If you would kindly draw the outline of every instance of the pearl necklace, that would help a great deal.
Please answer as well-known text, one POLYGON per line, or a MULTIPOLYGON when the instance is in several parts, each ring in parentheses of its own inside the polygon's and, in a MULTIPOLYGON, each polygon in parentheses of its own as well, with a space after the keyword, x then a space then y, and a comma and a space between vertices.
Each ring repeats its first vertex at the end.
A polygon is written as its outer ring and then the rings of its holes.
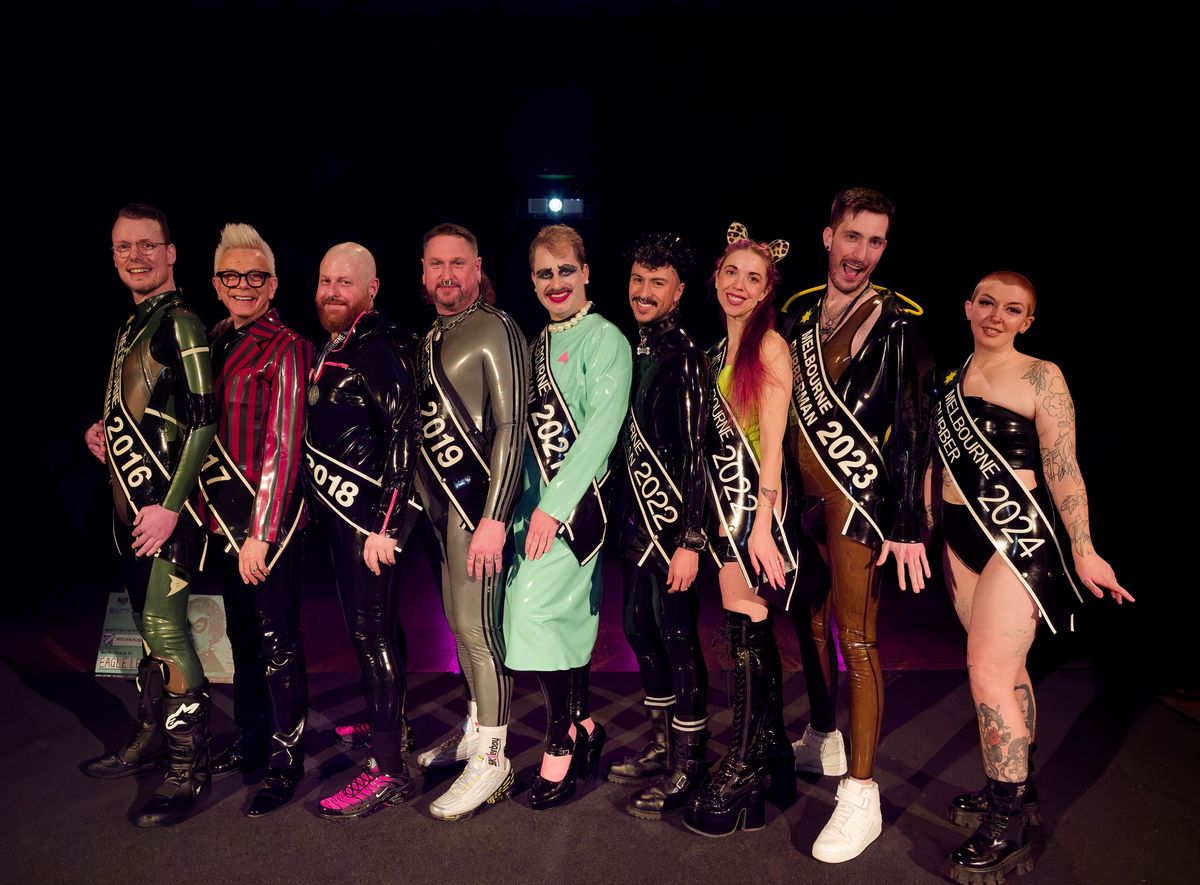
POLYGON ((589 312, 593 306, 593 301, 585 301, 585 305, 571 317, 561 322, 552 322, 548 324, 547 329, 552 334, 568 330, 579 323, 589 312))

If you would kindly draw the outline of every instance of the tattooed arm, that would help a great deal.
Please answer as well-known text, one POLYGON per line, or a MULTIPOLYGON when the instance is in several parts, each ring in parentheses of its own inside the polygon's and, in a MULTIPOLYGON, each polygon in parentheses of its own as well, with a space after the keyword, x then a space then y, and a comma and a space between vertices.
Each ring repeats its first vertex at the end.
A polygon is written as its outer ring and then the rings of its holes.
POLYGON ((1118 582, 1110 565, 1096 553, 1091 540, 1087 492, 1075 455, 1076 426, 1074 405, 1061 370, 1054 364, 1046 361, 1034 361, 1023 376, 1033 387, 1036 401, 1035 416, 1045 479, 1070 537, 1076 571, 1085 586, 1098 598, 1104 595, 1102 588, 1107 589, 1118 603, 1135 600, 1118 582))

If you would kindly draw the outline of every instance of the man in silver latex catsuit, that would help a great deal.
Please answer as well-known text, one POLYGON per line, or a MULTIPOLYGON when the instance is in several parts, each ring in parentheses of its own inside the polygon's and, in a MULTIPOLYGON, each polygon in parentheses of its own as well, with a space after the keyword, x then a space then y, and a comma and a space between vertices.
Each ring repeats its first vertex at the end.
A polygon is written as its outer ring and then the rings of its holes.
POLYGON ((416 482, 420 499, 432 522, 440 547, 443 604, 469 694, 468 714, 461 727, 439 745, 420 755, 419 764, 430 768, 470 760, 458 778, 429 808, 435 818, 458 821, 507 796, 514 778, 505 751, 513 679, 504 666, 499 601, 505 539, 520 483, 528 380, 527 344, 514 319, 491 305, 495 297, 483 272, 476 239, 468 229, 452 224, 440 224, 424 235, 422 262, 425 295, 438 314, 420 347, 418 383, 421 431, 421 450, 416 482))

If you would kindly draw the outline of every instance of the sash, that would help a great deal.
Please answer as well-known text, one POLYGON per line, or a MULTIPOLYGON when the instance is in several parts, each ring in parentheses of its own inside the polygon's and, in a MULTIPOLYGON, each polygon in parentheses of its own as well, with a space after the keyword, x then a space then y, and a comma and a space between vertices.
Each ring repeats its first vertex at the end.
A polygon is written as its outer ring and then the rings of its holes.
POLYGON ((790 341, 793 380, 792 405, 802 434, 823 468, 852 505, 841 531, 844 535, 857 513, 868 522, 881 543, 886 539, 877 522, 878 512, 888 489, 887 470, 878 447, 838 396, 826 373, 817 324, 802 324, 800 333, 790 341))
MULTIPOLYGON (((103 420, 105 446, 112 474, 135 516, 142 507, 161 503, 173 475, 158 459, 142 434, 125 401, 122 380, 123 364, 131 349, 157 328, 162 315, 161 311, 129 340, 136 316, 130 318, 118 337, 111 366, 103 420)), ((183 509, 199 528, 203 523, 189 501, 185 500, 183 509)), ((147 408, 144 413, 173 424, 178 424, 172 416, 147 408)))
MULTIPOLYGON (((578 429, 551 372, 548 353, 549 331, 544 329, 532 348, 531 357, 533 376, 530 389, 526 431, 532 452, 543 482, 548 485, 577 438, 578 429)), ((602 547, 606 531, 607 517, 600 489, 610 477, 610 471, 598 482, 593 478, 577 505, 558 530, 581 566, 586 565, 602 547)))
POLYGON ((678 532, 683 509, 682 494, 644 436, 631 406, 624 444, 626 467, 633 493, 643 525, 652 541, 639 565, 653 552, 658 552, 664 566, 669 568, 674 550, 666 550, 660 540, 662 534, 671 535, 678 532))
POLYGON ((420 356, 420 399, 421 437, 420 451, 423 462, 470 531, 474 531, 485 507, 490 481, 487 441, 462 406, 440 363, 440 346, 435 347, 436 329, 427 335, 420 356))
MULTIPOLYGON (((241 545, 237 539, 248 537, 257 490, 249 481, 218 438, 214 438, 199 475, 199 486, 209 512, 213 515, 235 553, 240 552, 241 545)), ((272 568, 300 524, 302 507, 297 507, 295 518, 280 539, 272 545, 276 549, 266 565, 272 568)))
POLYGON ((328 455, 315 447, 306 432, 305 445, 306 477, 310 491, 328 510, 364 535, 370 534, 372 530, 368 526, 372 523, 382 487, 381 479, 368 476, 328 455))
MULTIPOLYGON (((707 423, 705 451, 706 471, 710 496, 719 521, 731 543, 740 569, 747 584, 760 596, 775 596, 781 593, 771 586, 764 575, 758 578, 751 573, 748 542, 758 512, 759 464, 752 447, 738 423, 732 407, 720 391, 717 379, 724 362, 726 342, 722 341, 712 351, 710 357, 711 378, 710 419, 707 423)), ((799 569, 798 552, 790 542, 783 523, 789 519, 789 498, 786 478, 781 471, 781 487, 776 507, 772 511, 772 538, 784 558, 786 580, 782 598, 772 598, 780 607, 789 608, 796 588, 799 569)))
MULTIPOLYGON (((1061 547, 1050 522, 1035 499, 1021 483, 1010 466, 976 425, 962 396, 961 381, 970 362, 970 357, 957 375, 958 381, 935 403, 934 426, 939 456, 973 519, 1001 556, 1034 602, 1052 633, 1058 632, 1032 585, 1036 583, 1036 571, 1044 560, 1035 553, 1049 543, 1053 544, 1063 573, 1080 605, 1083 598, 1073 580, 1061 547)), ((1073 617, 1068 628, 1073 630, 1073 617)))

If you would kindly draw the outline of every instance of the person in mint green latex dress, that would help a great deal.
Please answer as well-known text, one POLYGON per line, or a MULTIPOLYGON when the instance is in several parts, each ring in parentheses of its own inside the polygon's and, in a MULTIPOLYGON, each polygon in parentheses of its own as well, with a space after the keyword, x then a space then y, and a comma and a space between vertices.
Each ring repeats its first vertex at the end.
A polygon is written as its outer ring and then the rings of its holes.
POLYGON ((513 519, 516 558, 506 585, 504 607, 505 664, 511 669, 536 672, 548 707, 547 747, 540 770, 528 792, 531 808, 549 808, 566 801, 575 792, 576 775, 595 776, 605 735, 603 727, 591 720, 588 702, 588 671, 597 634, 602 583, 601 553, 606 515, 602 500, 609 462, 627 411, 633 361, 626 339, 618 329, 595 312, 584 291, 589 275, 582 238, 568 226, 543 227, 530 248, 531 274, 537 296, 552 321, 531 343, 531 372, 522 491, 513 519))

